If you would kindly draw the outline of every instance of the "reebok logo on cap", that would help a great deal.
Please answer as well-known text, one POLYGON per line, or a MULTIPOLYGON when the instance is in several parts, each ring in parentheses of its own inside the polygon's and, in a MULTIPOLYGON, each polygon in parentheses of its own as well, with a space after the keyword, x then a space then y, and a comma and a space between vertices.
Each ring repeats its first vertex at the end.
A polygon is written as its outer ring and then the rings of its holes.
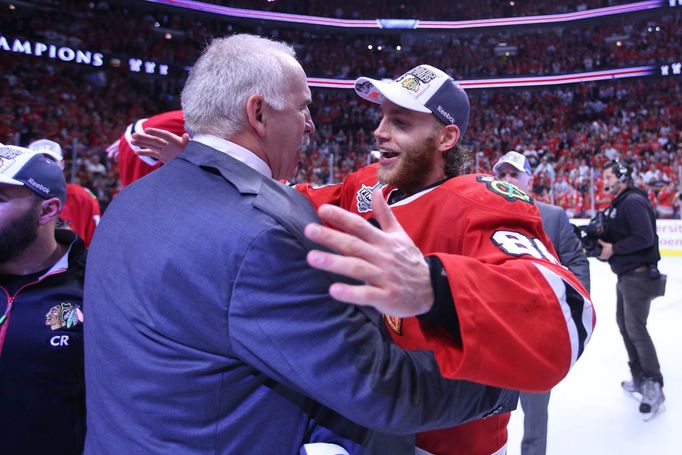
POLYGON ((32 178, 29 178, 25 184, 40 192, 44 193, 45 196, 49 196, 50 192, 50 189, 41 184, 37 182, 32 178))

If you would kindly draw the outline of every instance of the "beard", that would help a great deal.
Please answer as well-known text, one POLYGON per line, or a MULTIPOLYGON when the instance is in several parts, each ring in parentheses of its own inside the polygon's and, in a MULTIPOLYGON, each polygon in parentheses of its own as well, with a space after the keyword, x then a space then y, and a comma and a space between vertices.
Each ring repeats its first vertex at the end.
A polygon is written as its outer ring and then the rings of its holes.
POLYGON ((427 184, 426 180, 433 169, 435 158, 436 148, 435 135, 430 136, 419 146, 405 149, 401 152, 399 161, 390 169, 379 168, 378 173, 378 178, 381 183, 388 184, 408 193, 414 191, 427 184))
POLYGON ((30 245, 38 238, 39 204, 28 210, 17 219, 13 221, 7 226, 0 230, 0 263, 4 263, 18 258, 26 249, 30 245))

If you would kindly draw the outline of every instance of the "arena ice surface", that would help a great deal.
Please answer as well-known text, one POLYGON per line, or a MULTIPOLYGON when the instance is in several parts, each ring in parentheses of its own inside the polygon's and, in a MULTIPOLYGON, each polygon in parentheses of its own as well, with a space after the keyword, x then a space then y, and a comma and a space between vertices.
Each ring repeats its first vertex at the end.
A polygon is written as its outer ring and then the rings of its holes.
MULTIPOLYGON (((597 314, 597 325, 586 351, 563 382, 553 389, 549 406, 548 455, 638 455, 642 454, 669 455, 682 453, 679 434, 682 415, 682 256, 665 256, 659 264, 660 271, 668 275, 666 295, 653 301, 648 326, 656 347, 665 382, 666 410, 648 423, 643 421, 636 402, 622 391, 619 382, 629 378, 626 352, 615 320, 616 278, 606 263, 590 258, 592 298, 597 314)), ((519 455, 523 426, 523 415, 520 408, 513 413, 509 428, 508 455, 519 455)))

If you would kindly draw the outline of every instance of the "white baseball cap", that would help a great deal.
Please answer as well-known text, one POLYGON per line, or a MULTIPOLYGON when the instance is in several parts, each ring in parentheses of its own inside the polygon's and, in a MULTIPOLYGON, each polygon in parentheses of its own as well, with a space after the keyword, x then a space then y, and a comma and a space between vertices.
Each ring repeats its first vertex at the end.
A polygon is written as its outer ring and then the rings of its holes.
POLYGON ((468 97, 460 85, 444 72, 432 66, 423 64, 416 67, 394 80, 377 80, 365 77, 358 78, 355 82, 355 91, 361 97, 374 103, 380 104, 386 99, 404 108, 425 113, 431 113, 447 125, 453 124, 459 127, 461 137, 465 132, 469 121, 470 106, 468 97))
POLYGON ((525 172, 529 175, 532 175, 531 167, 526 157, 523 155, 515 151, 509 151, 501 157, 493 167, 493 172, 497 173, 500 167, 505 164, 509 164, 521 172, 525 172))
POLYGON ((61 146, 56 142, 46 139, 40 139, 29 144, 28 148, 31 150, 48 155, 56 161, 60 163, 63 159, 63 154, 61 146))

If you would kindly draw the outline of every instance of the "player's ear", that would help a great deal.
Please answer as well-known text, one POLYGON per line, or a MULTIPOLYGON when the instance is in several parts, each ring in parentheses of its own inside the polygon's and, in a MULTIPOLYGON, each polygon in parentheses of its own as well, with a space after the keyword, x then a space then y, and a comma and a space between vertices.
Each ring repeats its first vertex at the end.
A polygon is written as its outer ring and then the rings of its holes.
POLYGON ((460 131, 458 125, 447 125, 442 127, 438 136, 438 140, 437 145, 439 151, 444 152, 451 149, 458 143, 460 136, 460 131))

